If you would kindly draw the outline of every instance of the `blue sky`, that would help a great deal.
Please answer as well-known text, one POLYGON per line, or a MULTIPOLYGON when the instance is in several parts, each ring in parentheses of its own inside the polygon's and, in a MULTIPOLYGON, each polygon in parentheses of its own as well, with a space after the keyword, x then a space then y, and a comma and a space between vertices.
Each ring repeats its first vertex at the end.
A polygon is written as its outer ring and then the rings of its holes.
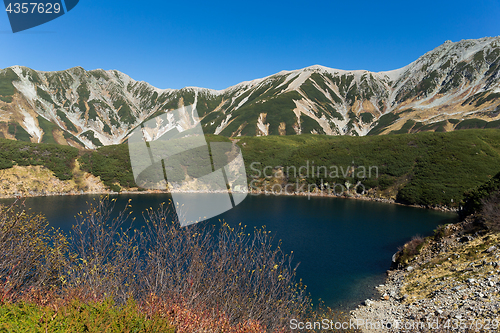
POLYGON ((0 13, 0 69, 17 64, 44 71, 62 70, 79 65, 88 70, 99 68, 120 70, 137 80, 144 80, 159 88, 181 88, 185 86, 196 86, 217 89, 223 89, 240 82, 270 75, 280 71, 297 69, 317 64, 338 69, 362 69, 377 71, 396 69, 406 65, 447 40, 457 40, 500 35, 500 0, 461 1, 422 1, 411 3, 403 1, 358 1, 354 2, 320 1, 204 1, 101 1, 81 0, 71 12, 53 21, 26 31, 12 34, 6 12, 0 13))

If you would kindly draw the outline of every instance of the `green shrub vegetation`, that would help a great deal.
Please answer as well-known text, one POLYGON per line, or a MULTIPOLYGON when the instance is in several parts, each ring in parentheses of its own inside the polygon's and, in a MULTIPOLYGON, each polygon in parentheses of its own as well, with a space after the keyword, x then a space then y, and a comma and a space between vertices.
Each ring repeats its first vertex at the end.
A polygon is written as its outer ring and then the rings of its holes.
POLYGON ((12 96, 15 92, 15 88, 12 82, 19 79, 17 75, 12 69, 8 68, 4 70, 3 69, 3 73, 0 73, 0 97, 2 101, 7 102, 11 102, 12 100, 12 96))
MULTIPOLYGON (((484 92, 477 93, 474 95, 470 97, 464 102, 463 101, 462 105, 468 104, 470 105, 475 101, 476 101, 475 105, 476 107, 488 102, 499 98, 500 97, 500 93, 491 93, 487 91, 482 91, 484 92)), ((497 69, 499 64, 495 64, 493 69, 497 69)), ((490 66, 490 70, 492 69, 490 66)))
POLYGON ((487 97, 482 97, 477 100, 476 105, 477 106, 479 106, 483 104, 492 100, 494 100, 500 98, 500 93, 491 93, 486 96, 487 97))
POLYGON ((57 115, 63 122, 66 127, 67 130, 72 132, 75 133, 78 131, 77 129, 71 121, 67 118, 66 113, 58 109, 56 113, 57 113, 57 115))
POLYGON ((485 128, 485 126, 489 123, 484 120, 478 119, 468 119, 462 121, 456 125, 455 129, 459 129, 458 130, 462 129, 481 128, 485 128))
MULTIPOLYGON (((317 73, 313 73, 312 75, 311 73, 310 79, 317 83, 323 90, 329 93, 332 98, 335 102, 336 103, 341 104, 342 102, 341 100, 336 94, 326 83, 324 78, 321 74, 317 73)), ((322 75, 324 75, 328 78, 329 76, 331 80, 331 75, 325 73, 322 75)))
POLYGON ((119 128, 122 124, 117 120, 116 116, 112 113, 110 113, 109 116, 109 118, 111 125, 116 127, 119 128))
POLYGON ((222 120, 226 118, 225 114, 221 112, 212 112, 203 118, 201 122, 202 126, 203 127, 205 132, 209 133, 210 132, 215 132, 216 129, 218 125, 216 124, 220 123, 220 122, 216 120, 220 118, 222 120), (211 123, 215 121, 215 122, 216 123, 212 124, 211 123))
POLYGON ((53 101, 49 93, 39 87, 37 87, 37 93, 39 97, 52 104, 53 104, 53 101))
POLYGON ((399 116, 393 113, 387 113, 379 118, 376 126, 372 128, 368 134, 369 135, 377 135, 383 132, 384 129, 395 122, 399 117, 399 116))
MULTIPOLYGON (((315 87, 311 81, 312 80, 306 80, 300 87, 300 88, 310 100, 314 101, 320 105, 324 104, 328 104, 332 102, 319 90, 315 87)), ((329 91, 333 94, 331 98, 338 99, 334 92, 327 88, 327 91, 329 91)), ((313 81, 316 82, 322 82, 321 78, 320 81, 313 81)), ((320 74, 314 73, 318 75, 320 74)))
MULTIPOLYGON (((454 130, 473 129, 500 128, 500 120, 492 121, 490 122, 480 119, 473 118, 464 120, 452 119, 444 120, 437 122, 426 124, 412 120, 407 120, 400 130, 391 131, 391 134, 415 133, 428 131, 441 132, 447 132, 446 127, 450 124, 455 125, 454 130)), ((396 116, 391 116, 386 119, 381 119, 375 128, 370 131, 368 135, 379 134, 398 119, 396 116)))
POLYGON ((497 121, 492 121, 487 123, 485 127, 486 128, 493 128, 500 129, 500 120, 495 120, 497 121))
POLYGON ((58 126, 57 126, 53 123, 38 115, 37 119, 40 127, 43 130, 43 134, 41 142, 44 143, 57 144, 57 143, 53 135, 53 132, 54 128, 58 129, 58 126))
POLYGON ((130 107, 127 103, 123 98, 119 98, 113 103, 119 117, 122 123, 132 124, 135 123, 136 119, 130 107))
POLYGON ((325 110, 333 117, 339 120, 344 120, 344 116, 340 113, 330 104, 325 104, 327 105, 324 105, 325 110))
POLYGON ((436 88, 437 84, 437 80, 439 76, 438 71, 434 70, 425 76, 421 82, 417 85, 417 87, 406 94, 405 99, 413 97, 418 95, 422 95, 426 96, 430 93, 436 88))
POLYGON ((104 123, 103 130, 105 132, 111 135, 112 133, 111 134, 111 129, 108 124, 104 123))
MULTIPOLYGON (((304 135, 288 136, 242 137, 238 143, 243 153, 249 183, 258 175, 255 169, 262 171, 265 166, 289 168, 290 172, 285 173, 285 181, 292 183, 298 181, 320 185, 322 180, 326 182, 344 184, 346 180, 355 185, 359 180, 367 189, 384 190, 396 187, 397 200, 406 204, 459 206, 464 199, 463 192, 485 182, 500 170, 500 130, 467 130, 445 133, 424 132, 412 134, 360 137, 304 135), (305 180, 298 176, 298 169, 309 161, 310 166, 342 167, 344 171, 352 167, 359 171, 344 175, 341 169, 331 177, 331 169, 325 174, 322 169, 319 176, 310 171, 305 180), (362 166, 367 172, 360 172, 362 166)), ((95 151, 85 153, 80 160, 83 169, 99 177, 109 186, 116 183, 123 187, 135 186, 129 160, 128 147, 124 145, 102 147, 95 151)), ((207 137, 209 141, 221 140, 228 141, 225 137, 212 135, 207 137)))
POLYGON ((293 91, 284 94, 277 97, 271 98, 264 103, 256 103, 243 106, 235 112, 236 120, 229 124, 220 134, 230 137, 233 132, 237 131, 241 124, 247 124, 242 131, 242 135, 256 135, 256 124, 260 113, 266 113, 267 115, 266 122, 270 123, 269 134, 274 135, 279 135, 279 122, 285 122, 287 135, 295 134, 293 127, 296 121, 296 117, 293 111, 296 107, 293 100, 299 100, 303 97, 297 92, 293 91), (282 110, 279 112, 269 112, 269 110, 282 110))
POLYGON ((294 183, 296 178, 292 170, 297 170, 309 161, 309 166, 336 166, 346 168, 354 166, 359 171, 359 167, 364 166, 367 172, 365 180, 358 172, 345 176, 339 171, 339 177, 325 177, 323 170, 319 176, 310 172, 305 182, 320 185, 321 180, 343 184, 347 179, 352 185, 360 181, 368 189, 372 188, 376 189, 398 186, 397 200, 406 204, 459 206, 463 199, 463 192, 485 182, 500 170, 500 130, 467 130, 444 133, 424 132, 413 134, 406 134, 360 137, 303 135, 282 137, 277 136, 259 137, 242 137, 238 143, 242 149, 249 181, 259 174, 254 169, 262 170, 265 166, 281 166, 292 171, 286 175, 286 181, 294 183), (370 166, 378 168, 379 179, 367 173, 370 166), (252 169, 252 162, 257 162, 252 169))
POLYGON ((113 184, 118 183, 123 187, 136 187, 130 163, 128 144, 120 144, 122 145, 109 146, 105 146, 93 151, 84 152, 79 159, 80 165, 82 170, 89 172, 101 179, 105 185, 111 187, 114 191, 119 192, 120 188, 113 184))
POLYGON ((493 63, 500 55, 500 48, 496 47, 498 48, 495 48, 489 52, 485 58, 485 60, 489 63, 493 63))
POLYGON ((7 303, 0 306, 0 331, 16 333, 24 332, 43 333, 47 332, 56 333, 77 332, 110 333, 132 332, 171 333, 176 332, 175 327, 165 318, 157 316, 149 318, 142 313, 133 302, 129 302, 124 306, 118 307, 110 300, 86 303, 76 299, 56 309, 49 306, 42 306, 32 303, 21 302, 17 303, 7 303))
POLYGON ((310 117, 306 115, 302 114, 300 118, 300 124, 302 131, 302 133, 308 134, 312 133, 313 130, 316 130, 317 134, 325 134, 324 130, 320 127, 318 127, 318 125, 317 121, 310 117))
POLYGON ((0 100, 7 103, 11 103, 13 99, 12 100, 12 96, 4 96, 0 95, 0 100))
POLYGON ((8 126, 8 130, 9 134, 13 135, 16 139, 17 140, 23 141, 30 142, 31 138, 31 136, 22 126, 17 123, 9 123, 8 126))
POLYGON ((81 136, 85 137, 89 140, 95 145, 93 146, 99 147, 103 146, 102 142, 97 138, 95 136, 93 131, 91 130, 89 130, 81 134, 81 136))
POLYGON ((105 80, 107 79, 107 75, 105 71, 101 69, 95 69, 97 70, 93 70, 87 71, 87 73, 99 80, 101 79, 105 80))
POLYGON ((15 164, 22 166, 37 165, 43 165, 54 172, 55 176, 62 180, 67 180, 72 178, 72 166, 74 161, 78 154, 78 149, 71 147, 52 144, 37 144, 4 139, 0 139, 0 168, 4 169, 11 167, 15 164))
POLYGON ((84 81, 79 85, 77 89, 77 93, 81 101, 88 101, 88 100, 90 96, 90 92, 88 89, 86 82, 84 81))
POLYGON ((415 126, 416 122, 413 120, 407 120, 400 130, 392 131, 391 134, 402 134, 409 133, 411 129, 415 126))
POLYGON ((96 109, 96 105, 99 106, 100 106, 100 101, 94 100, 90 100, 92 101, 88 101, 89 110, 88 113, 88 119, 91 120, 96 120, 100 117, 99 116, 96 109))
POLYGON ((371 113, 368 112, 364 112, 360 114, 362 122, 366 124, 371 123, 373 121, 374 117, 371 113))
MULTIPOLYGON (((463 193, 484 183, 500 171, 500 129, 471 129, 444 133, 426 132, 359 137, 314 135, 308 134, 289 136, 239 137, 238 142, 243 154, 249 183, 256 178, 265 179, 262 173, 264 166, 283 167, 284 175, 283 181, 288 183, 313 184, 320 186, 322 181, 332 184, 361 183, 366 191, 371 190, 372 194, 395 197, 398 202, 429 206, 442 205, 458 207, 470 196, 464 197, 463 193), (299 167, 305 169, 309 162, 309 173, 299 176, 299 167), (311 166, 315 166, 314 174, 311 166)), ((0 143, 0 168, 8 168, 15 164, 22 165, 45 165, 61 179, 71 179, 71 166, 78 155, 78 149, 65 146, 36 144, 2 139, 0 143)), ((101 147, 93 151, 82 151, 79 158, 81 169, 101 178, 105 185, 116 191, 136 186, 130 164, 128 145, 124 144, 101 147)), ((228 138, 215 135, 206 135, 208 142, 222 141, 229 142, 228 138)))
POLYGON ((70 139, 81 145, 83 147, 85 146, 83 142, 72 134, 68 132, 63 132, 63 136, 66 140, 70 139))
MULTIPOLYGON (((106 186, 117 192, 121 191, 120 187, 126 187, 128 188, 137 186, 135 182, 130 162, 128 143, 102 147, 96 150, 83 152, 79 158, 80 165, 83 170, 90 173, 100 178, 106 186)), ((210 135, 206 135, 207 142, 230 142, 230 140, 224 136, 210 135)), ((175 177, 175 175, 170 176, 175 177)))
POLYGON ((472 214, 480 211, 483 206, 483 202, 489 198, 493 194, 500 190, 500 172, 494 176, 486 182, 468 190, 464 193, 465 199, 465 203, 464 208, 462 213, 464 216, 472 214))
POLYGON ((443 119, 443 121, 432 123, 425 125, 425 124, 421 122, 417 122, 413 128, 412 127, 412 132, 420 132, 429 131, 442 132, 446 132, 445 127, 447 125, 447 121, 443 119))
POLYGON ((200 96, 196 107, 197 112, 200 117, 204 117, 209 111, 214 110, 222 101, 223 97, 224 96, 220 95, 214 98, 208 98, 200 99, 200 96))

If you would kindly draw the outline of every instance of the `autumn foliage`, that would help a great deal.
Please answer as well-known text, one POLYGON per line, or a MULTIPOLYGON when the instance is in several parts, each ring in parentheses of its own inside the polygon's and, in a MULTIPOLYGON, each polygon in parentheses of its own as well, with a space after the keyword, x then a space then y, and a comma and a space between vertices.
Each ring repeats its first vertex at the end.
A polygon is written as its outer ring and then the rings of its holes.
POLYGON ((182 228, 166 204, 157 209, 144 212, 145 228, 134 229, 128 206, 119 211, 115 210, 115 201, 105 197, 90 203, 87 212, 79 213, 69 236, 49 227, 43 216, 25 211, 19 203, 0 208, 0 308, 32 306, 30 312, 24 312, 24 317, 48 312, 53 320, 69 321, 72 313, 85 307, 89 313, 104 306, 103 315, 118 326, 123 325, 123 320, 132 320, 129 325, 139 325, 139 331, 148 331, 146 327, 166 327, 165 320, 178 332, 285 332, 290 318, 312 316, 312 305, 303 285, 295 280, 295 268, 291 256, 283 253, 278 242, 273 239, 265 228, 248 231, 244 226, 232 227, 226 223, 214 225, 200 223, 182 228), (68 313, 64 316, 59 316, 62 310, 68 313))

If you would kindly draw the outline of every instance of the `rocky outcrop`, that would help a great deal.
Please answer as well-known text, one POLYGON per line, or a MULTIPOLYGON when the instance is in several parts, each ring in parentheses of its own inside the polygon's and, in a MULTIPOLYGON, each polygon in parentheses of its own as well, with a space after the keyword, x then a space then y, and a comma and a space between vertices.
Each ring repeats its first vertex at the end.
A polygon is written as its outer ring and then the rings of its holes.
POLYGON ((0 170, 0 179, 2 179, 0 187, 0 197, 4 198, 9 197, 24 196, 22 197, 57 195, 72 195, 88 193, 108 193, 110 192, 100 179, 88 173, 80 171, 76 172, 74 169, 75 178, 68 180, 61 180, 54 176, 53 172, 43 166, 13 166, 12 168, 0 170))

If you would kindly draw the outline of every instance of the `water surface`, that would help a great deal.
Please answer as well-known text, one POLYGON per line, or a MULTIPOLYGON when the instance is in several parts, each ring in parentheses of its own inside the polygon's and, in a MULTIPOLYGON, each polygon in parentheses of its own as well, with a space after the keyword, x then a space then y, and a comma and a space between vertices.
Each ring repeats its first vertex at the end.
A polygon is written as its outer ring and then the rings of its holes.
MULTIPOLYGON (((374 296, 374 286, 383 283, 386 271, 390 266, 392 256, 400 246, 417 234, 424 236, 429 235, 438 225, 456 220, 456 214, 376 202, 335 198, 317 197, 271 196, 249 196, 237 207, 212 219, 212 221, 224 220, 231 225, 244 224, 251 228, 265 226, 276 238, 282 240, 282 247, 285 252, 293 251, 295 262, 300 262, 298 274, 315 300, 320 298, 328 305, 334 307, 352 308, 366 298, 374 296)), ((86 202, 98 196, 84 195, 80 196, 59 196, 30 198, 26 199, 26 206, 45 215, 52 226, 69 231, 77 213, 86 209, 86 202)), ((117 194, 117 208, 123 208, 128 200, 132 199, 133 215, 141 222, 141 212, 148 208, 158 208, 161 202, 168 202, 171 196, 164 194, 117 194)), ((208 194, 185 194, 202 203, 208 194)), ((13 201, 4 199, 4 203, 13 201)))

